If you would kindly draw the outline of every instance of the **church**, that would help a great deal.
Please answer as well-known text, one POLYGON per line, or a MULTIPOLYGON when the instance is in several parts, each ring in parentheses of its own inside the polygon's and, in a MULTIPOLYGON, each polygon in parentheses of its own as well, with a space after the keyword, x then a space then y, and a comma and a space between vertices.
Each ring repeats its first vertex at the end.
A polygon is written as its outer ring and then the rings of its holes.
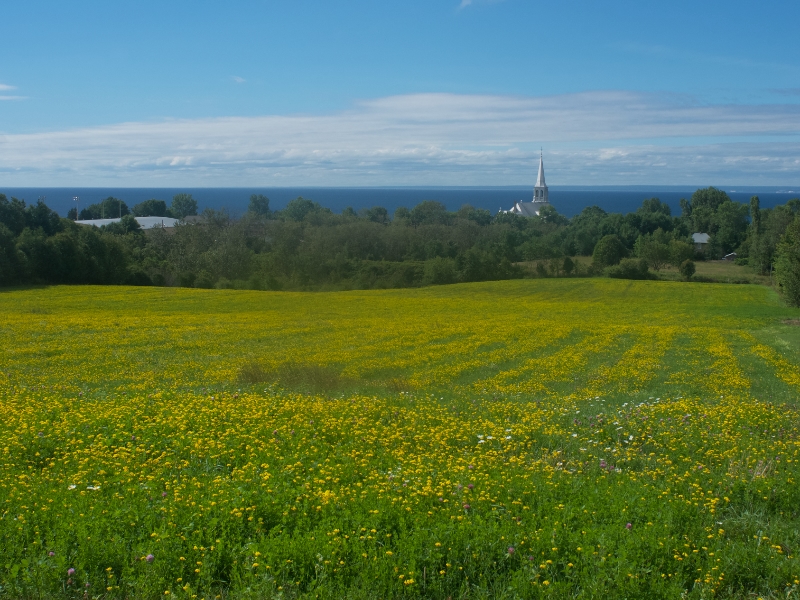
POLYGON ((528 217, 539 216, 541 209, 546 206, 550 206, 547 186, 545 180, 542 156, 540 152, 540 159, 537 180, 534 189, 533 199, 529 202, 519 201, 509 210, 505 211, 501 210, 500 212, 508 214, 515 214, 528 217))

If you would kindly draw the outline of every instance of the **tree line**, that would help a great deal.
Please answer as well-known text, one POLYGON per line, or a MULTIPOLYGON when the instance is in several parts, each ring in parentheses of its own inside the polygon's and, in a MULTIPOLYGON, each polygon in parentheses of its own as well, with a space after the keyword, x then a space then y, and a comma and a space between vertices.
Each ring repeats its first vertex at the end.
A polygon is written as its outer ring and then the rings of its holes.
POLYGON ((305 197, 293 200, 282 210, 271 210, 268 197, 252 195, 248 212, 236 220, 225 211, 208 209, 190 223, 181 221, 174 229, 141 230, 134 216, 171 216, 181 219, 197 214, 197 204, 190 194, 176 194, 169 207, 164 200, 148 200, 129 209, 121 199, 109 198, 62 218, 40 201, 32 204, 0 194, 0 285, 31 283, 79 283, 302 290, 389 288, 538 276, 580 276, 604 274, 613 277, 648 278, 668 265, 676 265, 687 278, 692 276, 695 260, 716 259, 735 251, 738 262, 750 264, 758 273, 775 273, 777 284, 790 301, 800 304, 800 199, 771 209, 762 209, 756 196, 747 204, 735 202, 719 189, 703 188, 681 203, 681 215, 672 215, 669 206, 656 198, 646 199, 636 211, 627 214, 609 213, 594 205, 569 220, 549 206, 533 219, 466 206, 451 212, 441 203, 430 199, 411 208, 399 207, 392 215, 381 206, 356 211, 350 207, 338 214, 305 197), (74 219, 121 217, 121 221, 99 228, 76 224, 74 219), (690 237, 695 232, 709 233, 711 242, 699 253, 690 237), (578 256, 592 256, 591 262, 576 260, 578 256))

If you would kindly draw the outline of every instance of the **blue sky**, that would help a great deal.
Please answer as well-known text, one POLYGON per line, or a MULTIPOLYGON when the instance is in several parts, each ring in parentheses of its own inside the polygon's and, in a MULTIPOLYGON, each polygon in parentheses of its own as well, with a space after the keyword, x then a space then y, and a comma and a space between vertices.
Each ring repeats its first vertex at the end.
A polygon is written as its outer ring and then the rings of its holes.
POLYGON ((544 147, 550 185, 635 184, 800 185, 800 4, 795 2, 555 2, 466 0, 313 2, 297 0, 290 2, 6 2, 0 12, 0 185, 518 185, 533 181, 538 148, 544 147))

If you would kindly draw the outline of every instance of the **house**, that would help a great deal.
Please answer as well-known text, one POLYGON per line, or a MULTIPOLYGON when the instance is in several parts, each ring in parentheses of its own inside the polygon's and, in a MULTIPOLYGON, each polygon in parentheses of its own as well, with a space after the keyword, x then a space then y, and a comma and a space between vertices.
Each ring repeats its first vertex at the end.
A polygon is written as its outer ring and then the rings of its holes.
POLYGON ((692 240, 694 244, 696 250, 700 251, 704 251, 706 247, 710 241, 710 235, 706 233, 692 233, 692 240))

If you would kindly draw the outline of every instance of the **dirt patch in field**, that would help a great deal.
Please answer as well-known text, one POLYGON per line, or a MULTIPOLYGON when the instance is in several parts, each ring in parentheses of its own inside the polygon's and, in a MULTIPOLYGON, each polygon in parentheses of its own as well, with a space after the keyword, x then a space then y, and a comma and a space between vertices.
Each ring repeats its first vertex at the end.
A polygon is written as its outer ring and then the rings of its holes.
POLYGON ((342 391, 360 389, 372 389, 377 388, 396 393, 410 391, 414 388, 405 377, 396 377, 362 380, 345 376, 337 369, 333 367, 314 364, 290 362, 268 366, 255 360, 242 365, 238 371, 237 381, 244 384, 275 383, 289 389, 327 394, 342 391))
POLYGON ((783 321, 784 324, 792 326, 800 326, 800 319, 789 319, 783 321))
POLYGON ((331 391, 341 387, 347 383, 339 372, 329 367, 311 364, 287 363, 270 368, 256 362, 251 362, 242 366, 239 371, 239 381, 243 383, 278 383, 291 388, 309 388, 315 391, 331 391))

